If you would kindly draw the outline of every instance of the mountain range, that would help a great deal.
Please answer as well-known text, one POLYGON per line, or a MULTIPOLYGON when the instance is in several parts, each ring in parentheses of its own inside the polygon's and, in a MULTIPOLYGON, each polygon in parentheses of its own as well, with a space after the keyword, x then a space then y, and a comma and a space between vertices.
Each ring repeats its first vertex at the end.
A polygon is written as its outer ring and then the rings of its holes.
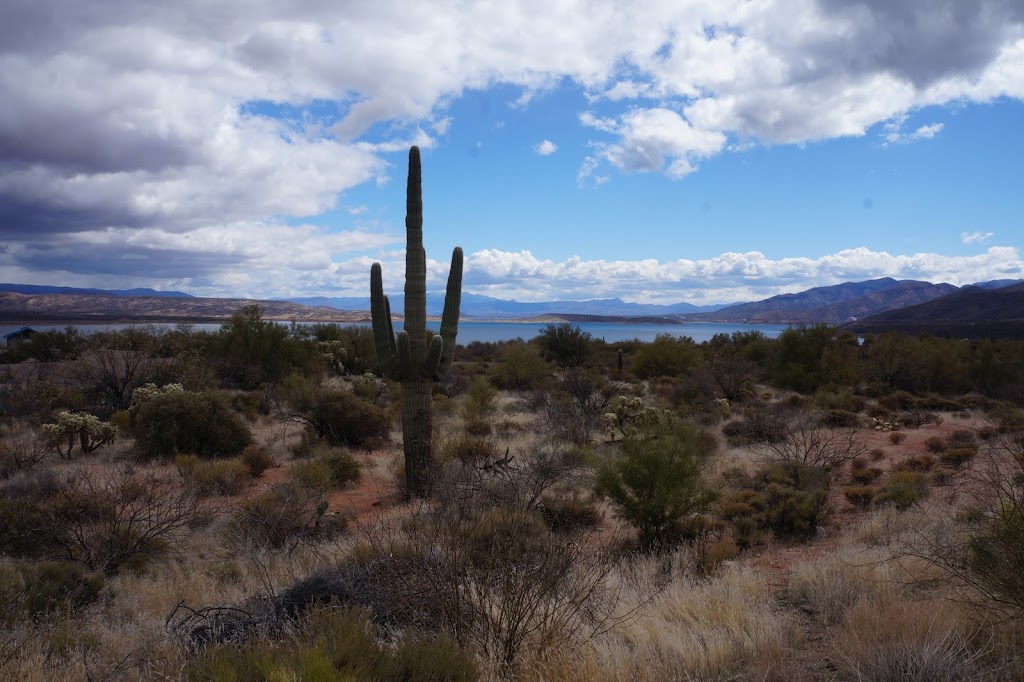
MULTIPOLYGON (((591 315, 625 317, 668 317, 715 311, 726 306, 721 305, 697 306, 683 302, 665 305, 632 303, 616 298, 578 301, 522 302, 463 292, 461 299, 461 312, 468 317, 487 319, 505 319, 528 318, 550 315, 591 315)), ((293 302, 308 305, 346 310, 369 310, 371 301, 368 297, 306 297, 285 299, 293 302)), ((440 293, 427 293, 427 310, 429 315, 441 316, 445 297, 440 293)), ((404 296, 400 294, 389 295, 391 310, 396 314, 401 314, 404 309, 404 296)))
POLYGON ((1024 282, 1017 281, 1009 286, 991 288, 984 286, 968 286, 943 297, 916 305, 880 313, 849 325, 850 330, 861 333, 870 332, 899 331, 914 334, 928 332, 934 335, 955 338, 994 338, 1007 337, 1024 338, 1024 282))
MULTIPOLYGON (((983 282, 961 288, 948 284, 884 278, 815 288, 799 293, 775 296, 762 301, 721 306, 695 306, 685 303, 662 305, 630 303, 617 299, 523 303, 467 293, 462 296, 462 314, 468 319, 541 319, 549 321, 707 322, 797 324, 820 322, 845 326, 855 331, 901 330, 916 333, 923 331, 958 337, 1024 335, 1024 280, 1003 280, 983 282)), ((108 290, 12 284, 0 284, 0 321, 23 323, 49 321, 223 321, 245 304, 259 304, 268 319, 347 322, 368 321, 369 298, 306 297, 287 300, 265 300, 202 298, 179 292, 157 292, 148 289, 108 290)), ((443 295, 428 293, 428 314, 441 315, 443 295)), ((403 309, 403 296, 392 297, 392 311, 400 316, 403 309)))

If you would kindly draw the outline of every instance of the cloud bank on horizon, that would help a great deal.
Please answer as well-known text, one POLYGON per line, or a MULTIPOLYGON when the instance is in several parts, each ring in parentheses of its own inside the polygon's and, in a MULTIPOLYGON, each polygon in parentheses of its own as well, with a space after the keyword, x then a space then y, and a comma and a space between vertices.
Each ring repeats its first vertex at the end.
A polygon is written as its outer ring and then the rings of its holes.
MULTIPOLYGON (((469 93, 512 87, 520 94, 503 112, 511 119, 566 88, 583 94, 570 130, 532 126, 524 155, 538 165, 568 158, 567 176, 580 203, 637 173, 689 183, 708 163, 752 148, 775 149, 862 137, 878 125, 877 146, 931 145, 951 127, 940 120, 914 120, 914 113, 1024 101, 1024 4, 1010 0, 757 0, 466 4, 453 1, 346 3, 310 0, 295 3, 225 0, 142 1, 8 0, 0 36, 0 280, 82 286, 178 288, 200 295, 365 295, 370 262, 383 259, 387 286, 401 288, 401 221, 373 209, 359 192, 404 178, 404 153, 411 143, 436 151, 441 176, 445 149, 463 122, 453 112, 469 93)), ((962 224, 950 240, 973 251, 937 254, 920 242, 902 255, 861 243, 813 256, 765 256, 769 246, 747 241, 728 251, 696 257, 654 245, 650 259, 621 259, 614 239, 608 239, 602 256, 588 257, 540 242, 469 249, 465 283, 467 291, 526 301, 617 296, 628 300, 714 302, 756 298, 837 282, 888 276, 955 283, 1024 276, 1024 261, 1008 230, 962 224)), ((440 244, 467 243, 477 227, 437 227, 440 244)), ((440 287, 448 265, 442 253, 430 268, 440 287)), ((523 203, 536 202, 525 185, 523 203)), ((604 243, 593 236, 592 254, 604 243)))

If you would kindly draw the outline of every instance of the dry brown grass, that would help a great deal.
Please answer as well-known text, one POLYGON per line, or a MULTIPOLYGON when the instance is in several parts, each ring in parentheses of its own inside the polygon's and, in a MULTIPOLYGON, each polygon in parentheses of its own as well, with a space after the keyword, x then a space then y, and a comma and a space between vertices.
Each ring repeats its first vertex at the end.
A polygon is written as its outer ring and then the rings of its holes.
MULTIPOLYGON (((524 668, 524 679, 549 680, 730 680, 750 662, 777 660, 800 636, 791 619, 776 602, 768 584, 751 569, 729 564, 715 577, 702 579, 687 575, 677 575, 657 592, 655 598, 640 609, 632 623, 590 642, 578 651, 561 653, 544 661, 529 661, 524 668)), ((631 567, 630 588, 621 595, 625 603, 641 604, 665 580, 661 572, 667 560, 650 558, 631 567)))

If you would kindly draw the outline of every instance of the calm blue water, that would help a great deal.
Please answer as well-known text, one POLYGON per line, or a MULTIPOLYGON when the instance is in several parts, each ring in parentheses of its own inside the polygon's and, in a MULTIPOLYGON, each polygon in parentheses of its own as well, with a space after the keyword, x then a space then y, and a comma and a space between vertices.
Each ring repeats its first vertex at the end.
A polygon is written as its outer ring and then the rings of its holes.
MULTIPOLYGON (((611 342, 635 339, 651 341, 659 334, 670 334, 674 336, 688 336, 699 342, 709 340, 714 334, 758 330, 770 338, 775 338, 786 329, 787 325, 699 323, 671 324, 667 325, 651 324, 624 324, 603 322, 599 323, 578 323, 579 327, 596 338, 611 342)), ((502 322, 464 321, 459 324, 458 342, 464 345, 474 341, 493 342, 520 338, 527 340, 535 337, 545 325, 537 322, 502 322)), ((75 325, 83 335, 94 331, 125 328, 130 325, 118 324, 103 325, 75 325)), ((215 331, 220 328, 220 324, 196 324, 191 327, 198 331, 215 331)), ((43 331, 53 329, 62 330, 68 325, 32 325, 33 329, 43 331)), ((20 327, 20 325, 0 326, 0 337, 20 327)), ((153 324, 157 328, 174 329, 175 324, 153 324)), ((368 322, 360 325, 369 327, 368 322)))

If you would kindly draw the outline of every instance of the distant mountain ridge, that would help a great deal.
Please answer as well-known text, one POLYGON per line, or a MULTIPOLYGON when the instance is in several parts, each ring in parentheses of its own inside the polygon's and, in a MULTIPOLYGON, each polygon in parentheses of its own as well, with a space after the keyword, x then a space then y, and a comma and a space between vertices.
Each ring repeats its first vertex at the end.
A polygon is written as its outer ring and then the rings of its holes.
POLYGON ((794 324, 820 322, 839 324, 882 312, 928 301, 948 295, 958 290, 957 286, 910 280, 897 280, 887 277, 867 281, 812 288, 800 293, 779 295, 757 302, 729 306, 714 312, 687 316, 688 321, 794 324))
POLYGON ((315 308, 285 301, 266 301, 242 299, 160 296, 134 296, 130 295, 65 293, 26 294, 0 290, 0 322, 11 322, 19 324, 137 322, 222 322, 245 306, 255 304, 262 308, 264 318, 282 321, 323 321, 344 323, 369 321, 369 312, 347 312, 322 308, 315 308))
MULTIPOLYGON (((462 295, 462 313, 469 319, 559 319, 567 321, 590 321, 699 322, 791 324, 822 322, 838 325, 871 320, 875 328, 944 329, 943 333, 976 333, 985 327, 995 329, 1004 321, 1013 326, 1024 314, 1017 310, 1012 295, 1024 286, 1024 280, 993 280, 958 289, 954 285, 888 278, 820 287, 750 303, 700 307, 685 303, 666 305, 629 303, 618 299, 524 303, 468 293, 462 295), (961 300, 972 301, 966 309, 956 308, 961 300), (993 292, 997 294, 991 301, 984 295, 993 292), (986 311, 979 319, 976 309, 986 311)), ((266 300, 203 298, 179 292, 155 292, 149 289, 103 290, 0 283, 0 320, 30 322, 44 320, 216 321, 225 319, 244 305, 260 304, 267 319, 352 322, 368 320, 369 299, 361 297, 306 297, 287 300, 266 300)), ((428 314, 439 315, 444 307, 442 294, 428 294, 428 314)), ((403 311, 403 295, 392 297, 392 312, 399 318, 403 311)))
MULTIPOLYGON (((469 317, 494 319, 505 318, 509 319, 535 317, 546 315, 591 315, 625 317, 666 317, 718 310, 725 305, 697 306, 683 302, 668 305, 630 303, 617 298, 575 301, 521 302, 463 292, 461 299, 461 313, 469 317)), ((368 310, 370 302, 368 297, 296 297, 285 299, 292 302, 344 310, 368 310)), ((428 293, 427 298, 428 315, 442 315, 444 295, 428 293)), ((404 308, 404 296, 400 294, 389 295, 392 313, 401 315, 404 308)))
POLYGON ((994 338, 1007 337, 1024 338, 1024 283, 1019 282, 1009 286, 990 288, 983 285, 965 287, 947 296, 904 308, 880 313, 848 325, 851 331, 863 333, 873 333, 897 331, 915 334, 926 332, 939 336, 958 338, 994 338))
POLYGON ((112 290, 58 286, 26 285, 22 284, 0 283, 0 291, 31 295, 52 294, 114 295, 119 296, 139 296, 183 298, 193 298, 192 294, 176 291, 160 291, 149 288, 136 288, 125 290, 112 290))

